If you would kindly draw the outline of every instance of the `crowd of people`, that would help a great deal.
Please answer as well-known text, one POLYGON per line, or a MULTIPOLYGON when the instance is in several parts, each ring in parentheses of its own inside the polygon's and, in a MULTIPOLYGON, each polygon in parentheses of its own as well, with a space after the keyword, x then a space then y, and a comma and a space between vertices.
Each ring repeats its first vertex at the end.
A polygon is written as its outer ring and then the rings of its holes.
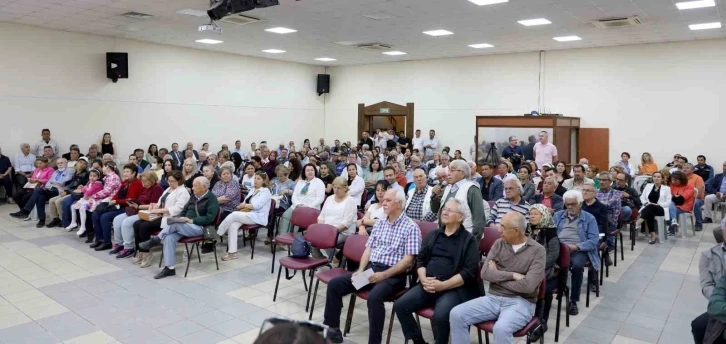
MULTIPOLYGON (((327 291, 324 320, 329 341, 342 343, 340 324, 342 297, 356 291, 350 278, 370 269, 368 306, 370 343, 381 343, 385 316, 384 304, 406 289, 393 306, 406 338, 414 343, 425 343, 412 314, 422 308, 435 307, 432 322, 437 343, 468 342, 470 325, 495 319, 494 343, 511 343, 512 335, 531 320, 540 301, 542 323, 533 334, 536 339, 546 331, 553 290, 558 288, 558 262, 561 246, 569 249, 571 278, 569 315, 577 315, 585 268, 598 271, 602 264, 610 265, 614 239, 625 223, 634 222, 637 230, 649 233, 649 244, 656 244, 660 217, 667 221, 668 235, 674 235, 687 224, 678 222, 680 213, 694 216, 696 232, 713 221, 715 208, 726 199, 726 181, 723 173, 716 174, 700 155, 695 166, 680 154, 660 168, 649 153, 642 153, 640 164, 632 165, 629 152, 622 152, 620 161, 603 172, 583 158, 574 166, 558 159, 557 150, 544 131, 526 155, 511 136, 508 154, 495 162, 465 160, 460 153, 441 146, 434 130, 425 138, 418 129, 412 138, 385 129, 362 133, 358 144, 336 140, 329 147, 321 137, 316 146, 306 139, 298 149, 293 141, 273 146, 264 141, 244 149, 238 139, 231 150, 225 143, 215 154, 205 142, 198 151, 190 141, 182 151, 176 142, 168 150, 151 143, 146 151, 137 148, 127 157, 120 155, 108 132, 83 155, 76 144, 61 156, 49 130, 43 128, 40 142, 25 144, 12 162, 0 152, 0 179, 10 202, 19 207, 11 216, 22 219, 37 217, 37 227, 59 227, 84 237, 94 251, 108 251, 118 259, 132 258, 142 269, 152 265, 152 248, 163 243, 163 268, 154 278, 174 277, 176 244, 181 238, 205 236, 212 225, 217 236, 230 236, 222 262, 240 258, 236 238, 243 225, 256 225, 268 228, 265 244, 270 245, 277 234, 296 231, 290 222, 294 209, 307 206, 321 211, 317 221, 338 228, 338 249, 312 250, 311 255, 338 264, 347 238, 353 235, 368 236, 362 259, 351 273, 331 280, 327 291), (486 227, 502 235, 487 252, 478 251, 486 227), (423 222, 435 223, 439 229, 424 237, 419 226, 423 222), (482 280, 489 282, 489 293, 481 297, 479 287, 482 280), (543 300, 538 297, 541 285, 548 289, 543 300), (480 253, 487 255, 480 270, 480 253)), ((719 259, 721 268, 726 267, 722 254, 703 254, 702 261, 719 259)), ((217 249, 213 240, 202 247, 205 254, 217 249)), ((722 275, 713 275, 709 280, 710 292, 722 275)))

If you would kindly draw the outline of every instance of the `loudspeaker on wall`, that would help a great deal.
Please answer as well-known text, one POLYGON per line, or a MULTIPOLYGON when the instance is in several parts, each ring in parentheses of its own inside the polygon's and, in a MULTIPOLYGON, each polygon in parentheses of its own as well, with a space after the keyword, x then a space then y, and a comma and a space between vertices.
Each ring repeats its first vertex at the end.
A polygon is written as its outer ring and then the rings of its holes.
POLYGON ((317 81, 317 92, 320 96, 324 93, 329 93, 330 91, 330 75, 326 74, 318 74, 317 81))
POLYGON ((107 78, 111 79, 115 83, 120 79, 127 79, 129 75, 128 74, 128 53, 114 52, 107 52, 106 56, 107 78))

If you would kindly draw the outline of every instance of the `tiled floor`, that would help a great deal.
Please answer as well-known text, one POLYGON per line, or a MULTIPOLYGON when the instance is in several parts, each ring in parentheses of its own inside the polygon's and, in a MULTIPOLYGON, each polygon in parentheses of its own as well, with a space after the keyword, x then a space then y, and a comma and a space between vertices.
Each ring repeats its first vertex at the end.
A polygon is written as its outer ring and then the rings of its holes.
MULTIPOLYGON (((95 252, 75 236, 60 229, 35 229, 34 223, 13 219, 7 214, 17 210, 16 206, 2 204, 0 211, 0 343, 195 343, 253 343, 263 320, 276 314, 306 320, 305 295, 299 276, 290 281, 282 280, 277 302, 272 301, 276 275, 270 273, 271 253, 259 244, 253 261, 249 259, 249 247, 242 250, 240 260, 220 263, 220 271, 215 270, 213 255, 203 255, 201 264, 193 260, 188 278, 180 276, 158 280, 151 278, 159 270, 154 266, 144 269, 133 265, 130 259, 116 260, 105 252, 95 252)), ((619 261, 605 280, 600 298, 593 298, 589 309, 581 301, 580 314, 571 318, 571 327, 562 329, 560 343, 691 343, 690 321, 705 310, 707 302, 701 294, 698 282, 698 254, 715 243, 710 231, 715 225, 707 225, 706 230, 693 237, 671 240, 666 243, 649 246, 641 237, 632 253, 627 244, 624 261, 619 261)), ((354 311, 352 331, 346 339, 348 343, 367 343, 367 319, 365 302, 358 302, 354 311)), ((325 300, 325 286, 320 286, 313 320, 320 321, 325 300)), ((392 343, 403 343, 400 326, 394 321, 392 343)), ((545 341, 553 344, 554 314, 545 341)), ((423 321, 424 335, 432 342, 431 325, 423 321)), ((183 268, 181 251, 184 246, 178 246, 178 268, 183 268)), ((472 343, 477 342, 473 331, 472 343)))

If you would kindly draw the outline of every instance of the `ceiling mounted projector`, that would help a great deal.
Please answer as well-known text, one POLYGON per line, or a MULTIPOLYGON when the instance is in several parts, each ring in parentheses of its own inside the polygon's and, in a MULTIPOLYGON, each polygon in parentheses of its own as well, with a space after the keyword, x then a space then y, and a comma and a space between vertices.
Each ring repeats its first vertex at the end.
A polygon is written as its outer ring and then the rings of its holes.
POLYGON ((249 11, 256 8, 261 8, 279 5, 279 0, 212 0, 210 3, 210 7, 207 13, 211 20, 219 20, 228 15, 249 11))

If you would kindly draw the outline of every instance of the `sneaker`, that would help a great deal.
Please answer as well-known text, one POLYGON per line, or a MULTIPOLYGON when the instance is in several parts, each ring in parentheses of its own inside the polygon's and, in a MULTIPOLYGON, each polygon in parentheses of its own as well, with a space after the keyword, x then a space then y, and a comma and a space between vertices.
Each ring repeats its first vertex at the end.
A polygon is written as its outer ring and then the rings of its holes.
POLYGON ((235 260, 239 258, 239 254, 236 252, 232 253, 227 253, 223 256, 221 258, 222 262, 223 261, 235 260))
POLYGON ((102 245, 95 248, 95 251, 102 251, 109 250, 113 248, 113 245, 110 243, 103 243, 102 245))
POLYGON ((77 230, 76 235, 80 237, 81 236, 86 233, 86 229, 85 226, 81 226, 83 227, 80 227, 78 231, 77 230))
POLYGON ((701 222, 706 223, 713 223, 713 220, 711 218, 707 217, 701 222))
POLYGON ((121 245, 115 244, 114 243, 113 248, 110 252, 109 250, 109 255, 113 255, 118 254, 125 248, 121 245))
POLYGON ((148 251, 155 246, 159 245, 161 243, 161 239, 157 236, 153 236, 148 240, 139 244, 139 248, 145 251, 148 251))
POLYGON ((78 227, 77 223, 73 222, 69 225, 69 226, 65 228, 69 232, 78 227))
POLYGON ((10 214, 10 216, 17 218, 23 218, 27 217, 29 213, 27 213, 23 210, 20 210, 20 211, 13 213, 10 214))
POLYGON ((128 258, 133 256, 135 252, 133 249, 123 249, 116 257, 116 259, 123 259, 128 258))
POLYGON ((569 314, 574 316, 579 314, 579 311, 576 302, 570 302, 569 310, 569 314))
POLYGON ((61 226, 61 220, 58 218, 54 218, 51 222, 46 225, 47 228, 52 228, 61 226))
MULTIPOLYGON (((176 276, 175 269, 169 269, 168 267, 164 267, 162 271, 156 275, 155 274, 154 279, 160 279, 171 276, 176 276)), ((342 343, 342 342, 343 341, 339 342, 342 343)))
POLYGON ((342 333, 339 329, 329 328, 327 332, 327 338, 330 343, 334 343, 336 344, 343 343, 344 341, 342 333))
POLYGON ((40 219, 36 225, 36 228, 41 228, 45 227, 45 221, 44 219, 40 219))

